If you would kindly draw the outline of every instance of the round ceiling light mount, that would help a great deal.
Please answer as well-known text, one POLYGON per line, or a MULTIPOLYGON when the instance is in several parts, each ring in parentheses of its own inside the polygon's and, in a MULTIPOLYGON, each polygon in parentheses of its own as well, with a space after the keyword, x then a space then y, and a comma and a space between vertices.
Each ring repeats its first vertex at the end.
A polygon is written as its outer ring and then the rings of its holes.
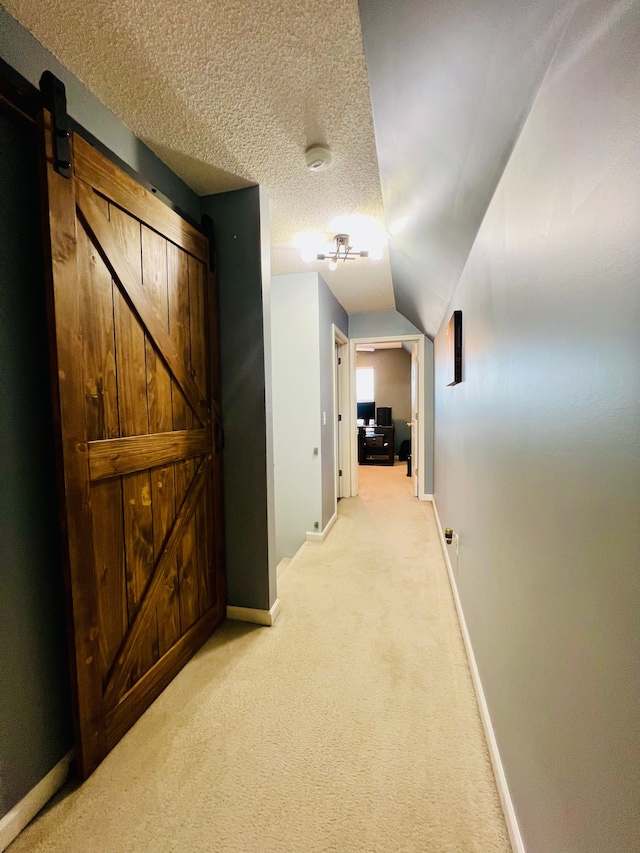
POLYGON ((308 147, 305 152, 305 160, 308 170, 312 172, 320 172, 328 170, 331 166, 333 161, 333 156, 331 151, 326 145, 315 144, 308 147))

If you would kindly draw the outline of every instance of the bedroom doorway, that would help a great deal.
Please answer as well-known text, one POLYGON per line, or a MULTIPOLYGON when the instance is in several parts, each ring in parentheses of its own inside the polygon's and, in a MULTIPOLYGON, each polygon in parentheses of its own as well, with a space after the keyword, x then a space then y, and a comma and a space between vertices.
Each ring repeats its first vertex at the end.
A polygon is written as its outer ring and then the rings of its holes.
MULTIPOLYGON (((424 420, 425 386, 422 370, 424 363, 424 336, 417 334, 400 336, 382 336, 352 339, 349 344, 350 356, 349 448, 350 464, 350 492, 344 494, 358 495, 358 475, 360 460, 367 464, 394 464, 396 457, 402 456, 403 464, 407 462, 406 455, 407 443, 410 447, 412 487, 414 495, 420 499, 426 500, 423 465, 425 440, 424 420), (359 357, 361 366, 366 366, 366 362, 381 362, 375 357, 386 350, 403 350, 406 363, 406 403, 395 406, 389 405, 393 398, 389 385, 383 383, 383 400, 375 390, 373 401, 358 401, 356 374, 359 357), (388 447, 392 435, 394 446, 388 447), (375 427, 368 422, 373 419, 375 427), (384 458, 376 459, 376 454, 384 458)), ((398 363, 401 359, 399 352, 395 358, 398 363)))

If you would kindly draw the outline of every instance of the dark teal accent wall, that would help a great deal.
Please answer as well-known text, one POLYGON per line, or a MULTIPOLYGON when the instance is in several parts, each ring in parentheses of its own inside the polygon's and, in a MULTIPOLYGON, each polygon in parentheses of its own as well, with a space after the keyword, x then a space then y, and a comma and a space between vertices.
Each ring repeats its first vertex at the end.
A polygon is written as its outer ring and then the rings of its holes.
POLYGON ((271 422, 270 399, 266 370, 271 371, 269 316, 265 314, 266 290, 270 284, 263 266, 261 244, 262 216, 259 187, 245 189, 202 198, 203 212, 213 219, 218 266, 222 395, 222 411, 226 440, 223 462, 224 470, 225 536, 228 604, 259 609, 270 609, 275 595, 275 584, 270 582, 275 571, 275 531, 271 532, 267 497, 273 486, 273 463, 268 427, 271 422))
POLYGON ((59 543, 42 255, 35 127, 12 111, 0 110, 0 424, 0 817, 8 811, 72 748, 72 731, 68 684, 64 608, 59 543))

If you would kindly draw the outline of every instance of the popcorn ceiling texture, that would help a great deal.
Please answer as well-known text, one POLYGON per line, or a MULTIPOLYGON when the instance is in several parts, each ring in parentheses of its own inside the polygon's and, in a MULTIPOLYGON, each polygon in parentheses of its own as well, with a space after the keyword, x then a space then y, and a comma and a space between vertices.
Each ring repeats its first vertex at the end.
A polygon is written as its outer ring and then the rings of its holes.
POLYGON ((269 196, 273 274, 319 270, 349 314, 395 308, 388 255, 381 261, 353 261, 330 273, 326 264, 304 264, 291 244, 296 231, 319 231, 332 238, 328 223, 339 214, 368 214, 385 226, 372 119, 357 0, 325 0, 321 3, 287 2, 283 0, 228 0, 208 3, 195 0, 45 0, 8 0, 4 6, 172 169, 201 196, 259 183, 269 196), (316 141, 331 146, 335 163, 329 172, 311 175, 304 164, 304 149, 316 141))
POLYGON ((82 787, 69 786, 20 836, 7 853, 273 853, 506 853, 510 850, 431 505, 414 499, 405 464, 360 469, 360 497, 340 500, 338 520, 324 543, 305 543, 278 580, 281 614, 273 629, 227 621, 187 665, 82 787))

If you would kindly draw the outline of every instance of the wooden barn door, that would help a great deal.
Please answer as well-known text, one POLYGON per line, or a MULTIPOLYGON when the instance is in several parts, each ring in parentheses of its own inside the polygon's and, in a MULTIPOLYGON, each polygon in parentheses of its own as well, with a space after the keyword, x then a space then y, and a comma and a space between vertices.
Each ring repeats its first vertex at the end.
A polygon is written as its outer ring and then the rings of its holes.
POLYGON ((62 522, 65 540, 73 691, 75 695, 78 763, 81 776, 87 777, 220 622, 225 614, 222 543, 220 458, 215 439, 220 431, 219 405, 211 391, 218 341, 210 339, 213 302, 207 238, 75 134, 71 138, 70 178, 53 170, 51 118, 43 113, 50 258, 49 306, 61 464, 62 522))

